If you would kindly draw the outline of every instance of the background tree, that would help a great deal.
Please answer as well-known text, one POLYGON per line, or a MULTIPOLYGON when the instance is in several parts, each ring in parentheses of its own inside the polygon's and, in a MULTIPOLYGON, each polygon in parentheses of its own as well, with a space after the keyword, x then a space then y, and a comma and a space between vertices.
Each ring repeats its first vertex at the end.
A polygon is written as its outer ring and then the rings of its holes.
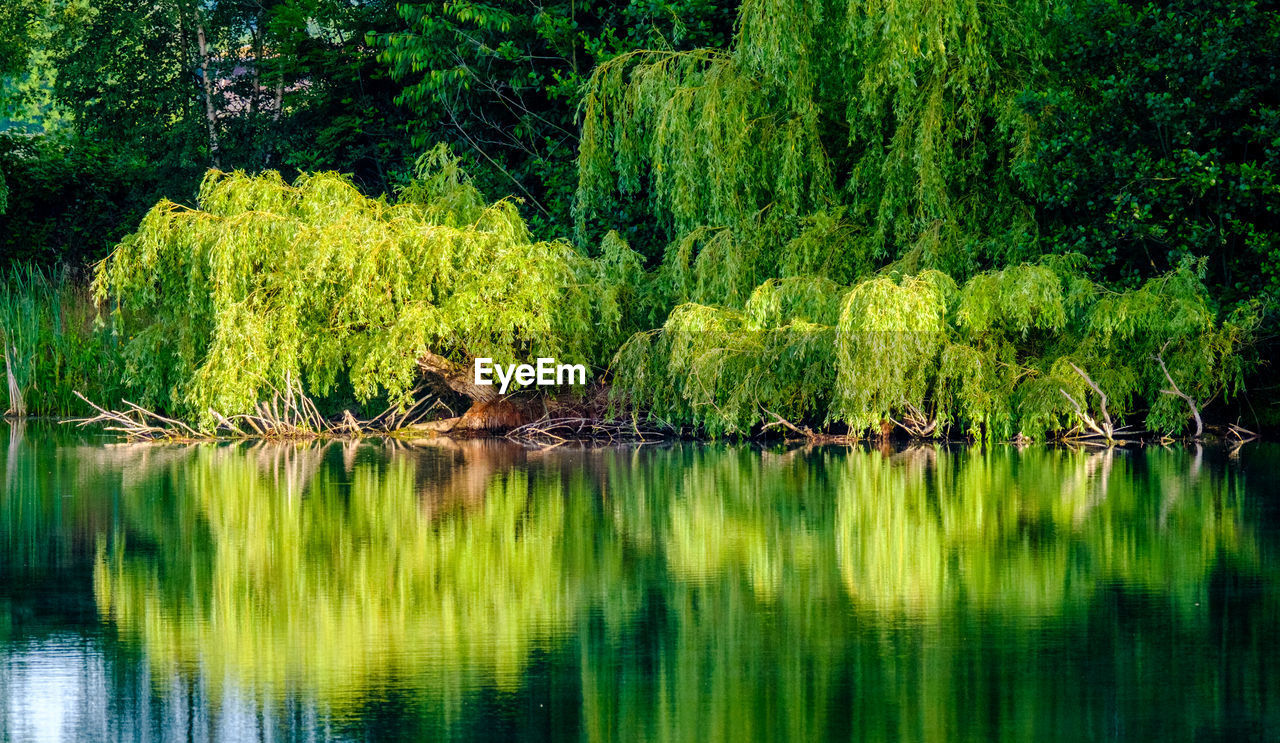
MULTIPOLYGON (((577 180, 575 162, 579 138, 576 117, 586 81, 599 63, 636 48, 683 49, 727 44, 738 3, 706 0, 599 0, 591 2, 554 2, 533 7, 514 0, 432 3, 413 0, 397 4, 407 28, 382 36, 383 58, 394 77, 405 85, 398 99, 413 113, 413 145, 424 148, 434 141, 447 141, 466 158, 468 168, 486 194, 510 193, 524 200, 523 210, 536 234, 546 237, 569 235, 572 196, 577 180)), ((636 225, 641 219, 624 205, 597 224, 596 239, 623 221, 636 225)))
POLYGON ((191 204, 205 169, 213 164, 252 171, 275 167, 291 178, 303 169, 349 171, 366 193, 389 193, 408 182, 411 162, 403 112, 393 101, 397 92, 364 37, 399 23, 392 2, 347 3, 336 0, 290 0, 286 2, 105 0, 93 4, 45 2, 22 89, 7 85, 14 108, 27 112, 21 126, 30 135, 0 138, 0 167, 23 185, 13 196, 16 208, 0 221, 0 258, 81 266, 97 260, 134 228, 147 209, 161 199, 191 204))
MULTIPOLYGON (((1280 173, 1280 5, 1267 1, 1185 0, 1153 5, 1113 0, 1082 0, 1057 7, 1053 22, 1051 78, 1025 95, 1022 104, 1037 122, 1027 151, 1015 169, 1037 211, 1043 252, 1079 252, 1087 257, 1090 268, 1112 285, 1130 287, 1192 258, 1205 258, 1205 282, 1223 315, 1247 304, 1257 304, 1263 317, 1257 353, 1263 360, 1277 356, 1280 331, 1280 173)), ((1280 421, 1280 386, 1260 372, 1252 387, 1255 394, 1246 417, 1274 423, 1280 421)))
MULTIPOLYGON (((7 114, 9 91, 13 84, 12 78, 21 72, 27 61, 29 50, 28 46, 31 26, 34 15, 31 3, 24 0, 4 4, 0 9, 0 84, 0 88, 5 92, 0 97, 0 116, 7 114)), ((4 168, 0 165, 0 215, 7 210, 8 188, 5 181, 4 168)), ((0 132, 7 128, 7 122, 0 118, 0 132)))
POLYGON ((1280 300, 1280 234, 1275 229, 1280 207, 1280 4, 1250 0, 1179 0, 1155 5, 1109 0, 1082 0, 1059 6, 1055 15, 1050 81, 1029 91, 1021 103, 1037 120, 1030 148, 1016 170, 1037 208, 1047 250, 1083 253, 1091 267, 1112 282, 1128 285, 1173 268, 1188 258, 1206 258, 1206 282, 1227 305, 1258 297, 1273 305, 1280 300))
MULTIPOLYGON (((1044 5, 1031 0, 1006 4, 850 3, 751 0, 743 4, 730 50, 703 49, 685 53, 647 50, 615 58, 595 72, 585 97, 578 198, 579 219, 586 221, 632 199, 646 199, 666 238, 678 241, 706 229, 729 229, 735 266, 707 266, 707 275, 737 271, 746 290, 768 278, 788 273, 785 243, 804 232, 815 215, 823 215, 825 237, 792 246, 805 252, 789 260, 797 268, 848 275, 853 265, 905 259, 915 265, 966 271, 1002 258, 1023 243, 1031 225, 1006 169, 1021 128, 1012 95, 1038 73, 1044 5), (835 249, 834 265, 821 255, 835 249)), ((740 304, 747 296, 740 291, 716 300, 740 304)), ((636 246, 655 254, 655 245, 636 246)))

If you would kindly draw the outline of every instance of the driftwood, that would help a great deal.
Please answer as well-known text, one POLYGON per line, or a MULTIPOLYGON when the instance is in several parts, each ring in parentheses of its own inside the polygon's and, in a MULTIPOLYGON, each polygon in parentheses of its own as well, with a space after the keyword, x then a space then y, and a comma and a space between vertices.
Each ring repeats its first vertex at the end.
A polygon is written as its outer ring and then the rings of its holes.
POLYGON ((675 433, 672 429, 656 424, 634 420, 604 420, 580 417, 568 418, 553 418, 547 417, 515 427, 506 434, 508 439, 547 446, 557 446, 573 441, 593 441, 615 443, 647 442, 669 438, 675 433))
POLYGON ((71 420, 81 426, 96 424, 104 424, 105 430, 118 432, 133 440, 194 440, 206 437, 184 423, 161 416, 129 401, 125 400, 126 410, 122 411, 107 410, 92 402, 77 390, 74 394, 96 411, 96 415, 88 418, 71 420))
POLYGON ((120 433, 132 440, 196 441, 221 438, 242 439, 302 439, 373 433, 379 425, 372 421, 359 421, 347 410, 337 422, 322 417, 313 401, 290 378, 286 378, 286 390, 276 390, 269 400, 258 403, 253 413, 227 416, 213 410, 208 411, 216 424, 212 432, 200 431, 182 421, 164 416, 127 400, 122 401, 126 407, 122 410, 108 410, 91 401, 78 391, 74 394, 96 411, 94 416, 70 421, 82 426, 102 424, 106 430, 120 433))

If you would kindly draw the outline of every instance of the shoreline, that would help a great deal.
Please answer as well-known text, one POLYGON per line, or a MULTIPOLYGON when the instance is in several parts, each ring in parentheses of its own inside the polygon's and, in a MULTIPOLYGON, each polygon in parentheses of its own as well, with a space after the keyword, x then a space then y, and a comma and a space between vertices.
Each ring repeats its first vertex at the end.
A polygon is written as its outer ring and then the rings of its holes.
POLYGON ((717 437, 620 419, 579 417, 543 418, 505 430, 450 429, 437 425, 453 419, 417 423, 389 429, 347 429, 339 422, 324 430, 309 430, 294 426, 287 431, 279 430, 237 434, 225 431, 204 434, 183 424, 178 428, 112 426, 109 420, 51 416, 2 417, 9 426, 32 422, 56 427, 71 426, 83 430, 96 430, 128 443, 206 443, 340 441, 381 439, 401 442, 491 440, 548 448, 569 444, 608 445, 645 445, 675 443, 714 444, 718 443, 795 444, 806 446, 848 446, 861 445, 899 449, 928 445, 982 447, 1000 445, 1022 448, 1040 446, 1098 450, 1140 448, 1175 445, 1217 447, 1238 450, 1246 444, 1268 442, 1267 437, 1234 426, 1210 425, 1202 436, 1165 437, 1147 436, 1116 439, 1109 442, 1095 438, 1058 437, 1040 441, 1016 438, 990 441, 968 437, 916 437, 894 431, 888 436, 855 436, 810 431, 795 426, 788 436, 766 429, 747 435, 717 437))

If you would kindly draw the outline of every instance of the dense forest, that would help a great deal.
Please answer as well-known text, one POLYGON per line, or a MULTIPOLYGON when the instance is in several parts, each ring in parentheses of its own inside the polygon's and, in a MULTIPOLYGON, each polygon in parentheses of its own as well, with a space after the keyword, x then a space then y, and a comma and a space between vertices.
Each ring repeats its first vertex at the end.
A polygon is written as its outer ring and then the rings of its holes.
MULTIPOLYGON (((598 414, 714 436, 831 434, 1033 440, 1226 435, 1232 424, 1256 431, 1280 426, 1280 390, 1274 371, 1280 304, 1280 4, 1252 0, 925 2, 637 0, 530 3, 400 0, 13 0, 0 7, 0 331, 7 382, 0 401, 13 414, 74 415, 87 411, 76 391, 109 408, 133 403, 206 432, 299 386, 323 416, 410 409, 431 397, 488 409, 500 403, 462 379, 477 356, 510 363, 548 356, 588 365, 598 386, 581 405, 598 414)), ((534 415, 527 390, 520 404, 503 421, 534 415)))

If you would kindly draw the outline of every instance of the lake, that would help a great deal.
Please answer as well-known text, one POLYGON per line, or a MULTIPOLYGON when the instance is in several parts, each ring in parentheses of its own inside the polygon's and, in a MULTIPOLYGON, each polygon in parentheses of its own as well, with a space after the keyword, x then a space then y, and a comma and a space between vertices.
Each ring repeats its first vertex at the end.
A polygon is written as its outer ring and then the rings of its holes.
POLYGON ((0 424, 0 741, 234 740, 1043 741, 1115 740, 1226 741, 1280 739, 1280 446, 1184 447, 1092 452, 1043 447, 794 447, 680 443, 626 448, 533 450, 500 441, 126 444, 54 424, 0 424))

